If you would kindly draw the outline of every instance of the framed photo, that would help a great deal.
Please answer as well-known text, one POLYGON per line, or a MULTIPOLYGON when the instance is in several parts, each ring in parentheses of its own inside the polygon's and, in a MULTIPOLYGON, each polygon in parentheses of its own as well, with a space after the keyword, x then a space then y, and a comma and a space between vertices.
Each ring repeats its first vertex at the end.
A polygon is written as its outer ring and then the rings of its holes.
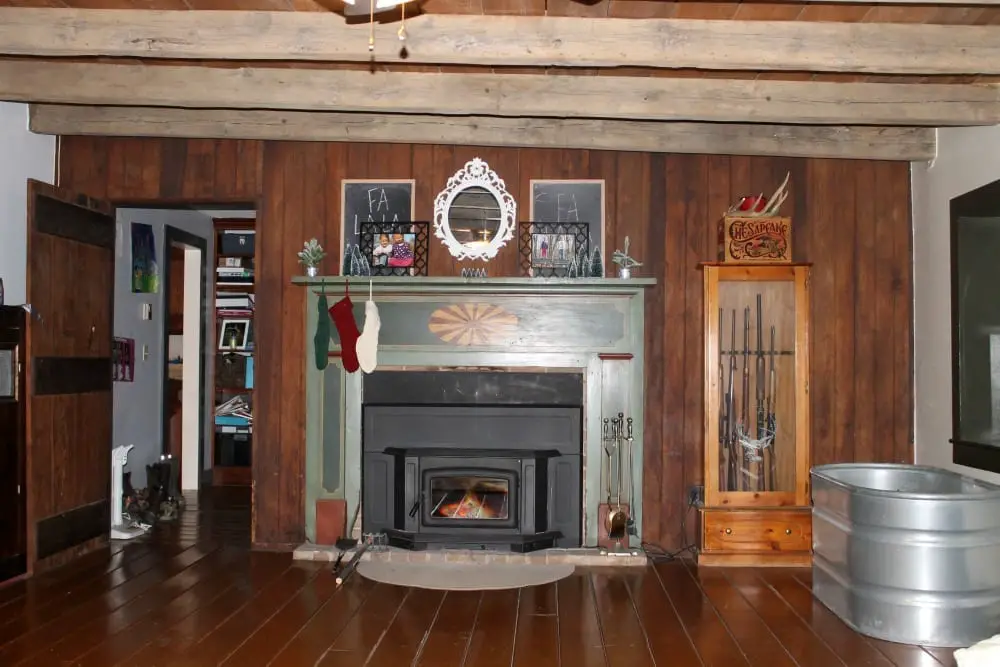
POLYGON ((246 350, 250 335, 251 319, 223 319, 220 331, 220 335, 218 345, 218 350, 246 350))
POLYGON ((567 223, 529 222, 520 224, 519 245, 523 275, 538 277, 580 277, 588 275, 589 263, 591 261, 589 227, 588 223, 567 223))
POLYGON ((361 232, 359 244, 362 256, 369 262, 372 276, 406 276, 427 275, 428 268, 429 222, 405 222, 395 223, 367 222, 360 225, 361 232))
POLYGON ((415 179, 386 179, 376 180, 354 179, 344 179, 342 183, 341 202, 341 238, 343 242, 340 272, 342 276, 349 273, 348 259, 351 253, 360 248, 362 237, 362 225, 366 223, 400 223, 412 220, 414 216, 415 196, 415 179))

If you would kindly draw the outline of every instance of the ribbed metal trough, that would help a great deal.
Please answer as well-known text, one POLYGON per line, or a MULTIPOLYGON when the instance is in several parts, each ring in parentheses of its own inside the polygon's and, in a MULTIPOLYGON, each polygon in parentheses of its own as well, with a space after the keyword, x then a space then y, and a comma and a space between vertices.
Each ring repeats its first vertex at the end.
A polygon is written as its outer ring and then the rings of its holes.
POLYGON ((935 467, 885 464, 838 464, 813 467, 811 474, 813 506, 813 592, 815 597, 856 630, 866 635, 894 642, 945 647, 967 646, 1000 632, 1000 487, 935 467))

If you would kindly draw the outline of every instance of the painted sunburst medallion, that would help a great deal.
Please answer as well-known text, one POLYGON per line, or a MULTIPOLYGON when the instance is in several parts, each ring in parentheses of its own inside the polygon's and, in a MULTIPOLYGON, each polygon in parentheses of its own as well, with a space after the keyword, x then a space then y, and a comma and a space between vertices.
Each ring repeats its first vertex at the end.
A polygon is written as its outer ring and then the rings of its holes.
POLYGON ((485 303, 464 303, 441 307, 432 312, 428 324, 429 331, 446 343, 465 346, 502 344, 518 326, 517 316, 501 307, 485 303))

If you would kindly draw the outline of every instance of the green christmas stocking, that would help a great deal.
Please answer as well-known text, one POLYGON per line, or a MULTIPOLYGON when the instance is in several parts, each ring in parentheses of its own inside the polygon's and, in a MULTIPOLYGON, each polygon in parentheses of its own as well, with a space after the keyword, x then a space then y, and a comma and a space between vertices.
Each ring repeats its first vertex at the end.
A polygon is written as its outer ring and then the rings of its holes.
POLYGON ((325 294, 321 294, 317 300, 318 304, 317 312, 318 316, 318 322, 314 338, 315 356, 315 362, 318 370, 324 370, 328 364, 329 345, 331 337, 331 321, 328 309, 328 302, 325 294))

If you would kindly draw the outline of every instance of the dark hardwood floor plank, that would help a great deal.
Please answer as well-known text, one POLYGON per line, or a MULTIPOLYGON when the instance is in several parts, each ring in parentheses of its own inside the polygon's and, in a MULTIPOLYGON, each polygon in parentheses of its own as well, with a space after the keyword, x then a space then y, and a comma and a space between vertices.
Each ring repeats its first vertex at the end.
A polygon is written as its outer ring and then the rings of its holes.
POLYGON ((923 649, 938 661, 944 667, 956 667, 956 662, 954 656, 955 649, 931 647, 923 647, 923 649))
POLYGON ((100 595, 51 620, 32 627, 15 639, 0 648, 0 664, 12 664, 29 657, 53 644, 74 631, 77 626, 98 617, 109 614, 204 556, 206 551, 196 546, 185 550, 173 557, 154 565, 137 576, 126 580, 100 595))
MULTIPOLYGON (((22 627, 27 620, 37 623, 38 619, 51 618, 53 614, 63 613, 72 607, 68 602, 69 596, 76 600, 83 600, 106 591, 113 581, 122 579, 120 575, 112 575, 127 563, 140 563, 145 557, 151 564, 158 557, 162 558, 162 553, 158 555, 148 546, 142 549, 122 550, 110 556, 105 553, 100 554, 101 560, 94 559, 88 567, 65 573, 59 568, 43 575, 37 580, 28 580, 25 594, 0 608, 0 644, 4 643, 10 635, 9 623, 20 623, 22 627), (46 581, 46 575, 60 573, 65 577, 51 577, 46 581)), ((13 634, 21 634, 16 629, 13 634)))
POLYGON ((266 666, 299 630, 337 591, 336 578, 329 570, 318 572, 290 601, 269 619, 236 650, 227 657, 220 665, 237 667, 266 666))
POLYGON ((520 589, 513 659, 511 664, 515 667, 529 667, 540 664, 556 666, 560 666, 559 611, 556 583, 520 589))
POLYGON ((510 667, 513 658, 513 654, 520 590, 491 590, 483 592, 483 598, 476 621, 475 626, 463 667, 510 667))
POLYGON ((145 618, 142 623, 134 624, 125 630, 110 636, 82 656, 74 663, 74 667, 103 667, 116 664, 142 649, 148 643, 154 641, 163 633, 199 609, 208 605, 234 586, 242 578, 248 576, 249 560, 246 554, 242 554, 238 560, 230 561, 210 578, 200 581, 183 593, 145 618))
POLYGON ((610 667, 639 667, 654 664, 646 636, 640 623, 627 588, 622 578, 623 572, 614 572, 602 567, 601 571, 595 571, 591 577, 607 660, 610 667))
POLYGON ((392 622, 402 605, 413 590, 386 584, 377 584, 362 605, 316 663, 316 667, 357 667, 364 664, 392 622))
POLYGON ((409 665, 416 661, 428 635, 445 595, 443 591, 420 590, 407 596, 391 623, 370 654, 364 664, 376 667, 380 665, 409 665))
POLYGON ((278 667, 285 665, 314 665, 334 643, 359 609, 364 605, 377 585, 363 577, 355 576, 350 578, 340 591, 327 602, 274 657, 269 664, 278 667))
POLYGON ((287 554, 262 553, 252 555, 250 576, 228 590, 221 596, 182 620, 120 664, 141 667, 169 664, 173 656, 181 656, 193 645, 217 627, 249 601, 259 591, 265 588, 290 569, 291 561, 287 554))
POLYGON ((701 660, 705 667, 750 667, 748 661, 716 610, 692 577, 683 563, 676 561, 664 563, 659 563, 652 566, 659 579, 662 586, 678 615, 682 624, 696 649, 701 660))
POLYGON ((277 579, 262 589, 234 613, 185 651, 177 663, 189 667, 216 667, 275 614, 286 603, 319 574, 326 574, 318 564, 309 562, 295 562, 277 579))
POLYGON ((703 592, 714 606, 751 665, 766 665, 770 667, 800 667, 757 612, 730 583, 718 568, 697 568, 688 566, 703 592))
POLYGON ((844 662, 852 667, 892 667, 892 663, 860 635, 856 633, 814 597, 810 591, 802 586, 793 570, 774 569, 759 572, 759 576, 812 631, 829 646, 834 648, 844 662))
POLYGON ((450 591, 446 594, 431 626, 425 643, 414 667, 460 667, 467 653, 483 596, 481 591, 450 591))
POLYGON ((0 585, 0 620, 6 621, 10 605, 19 601, 23 601, 26 596, 48 589, 56 588, 61 589, 67 581, 77 583, 108 571, 111 563, 120 563, 128 553, 125 546, 133 546, 131 553, 135 553, 138 548, 144 549, 143 553, 148 552, 150 547, 144 543, 131 543, 117 542, 106 547, 89 553, 62 567, 51 570, 35 577, 10 580, 0 585))
POLYGON ((657 561, 645 568, 582 568, 554 584, 510 590, 437 592, 376 583, 357 574, 338 590, 327 563, 294 561, 289 553, 250 551, 250 488, 209 488, 190 496, 176 521, 160 524, 138 542, 119 544, 16 586, 0 596, 0 664, 21 667, 396 667, 643 667, 954 667, 953 650, 887 643, 857 634, 811 596, 811 572, 800 569, 698 568, 692 561, 657 561))
POLYGON ((162 608, 200 582, 217 575, 217 571, 236 556, 233 552, 223 552, 217 550, 203 552, 200 558, 187 564, 185 568, 117 609, 106 617, 94 619, 76 626, 72 632, 21 664, 25 667, 47 667, 51 665, 68 664, 97 646, 108 636, 128 631, 134 624, 144 622, 147 615, 162 608))
POLYGON ((578 569, 575 575, 557 582, 557 601, 559 613, 559 643, 561 664, 570 667, 607 667, 607 663, 598 615, 589 575, 580 573, 585 571, 578 569))
POLYGON ((724 576, 752 607, 774 635, 785 647, 800 667, 852 667, 845 664, 823 640, 819 637, 760 579, 755 570, 734 568, 725 572, 724 576))

